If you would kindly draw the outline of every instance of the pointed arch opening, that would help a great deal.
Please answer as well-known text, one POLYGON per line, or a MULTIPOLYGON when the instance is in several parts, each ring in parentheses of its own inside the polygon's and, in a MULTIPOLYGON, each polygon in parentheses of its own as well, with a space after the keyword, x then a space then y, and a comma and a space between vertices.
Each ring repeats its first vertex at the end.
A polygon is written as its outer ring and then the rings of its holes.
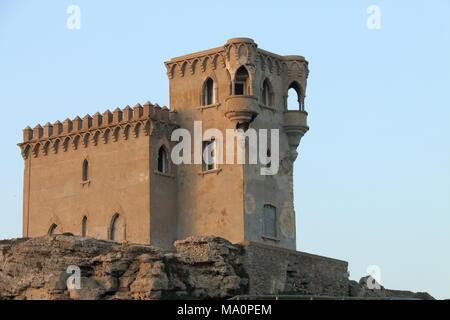
POLYGON ((82 181, 85 182, 89 181, 89 163, 87 159, 86 158, 83 162, 82 167, 82 181))
POLYGON ((263 226, 263 232, 264 236, 275 238, 277 237, 277 218, 276 209, 273 205, 265 204, 263 210, 264 210, 263 215, 264 215, 263 226))
POLYGON ((202 91, 202 105, 204 106, 211 105, 216 103, 216 92, 215 84, 213 79, 209 77, 204 83, 202 91))
POLYGON ((169 171, 169 166, 168 155, 165 147, 163 146, 161 146, 158 151, 157 168, 158 172, 163 173, 168 173, 169 171))
POLYGON ((57 226, 58 228, 57 224, 53 223, 48 230, 48 235, 54 235, 56 232, 57 226))
POLYGON ((264 167, 270 168, 271 166, 271 151, 269 147, 266 152, 267 162, 268 163, 264 164, 264 167))
POLYGON ((203 171, 207 171, 214 170, 218 168, 218 163, 217 159, 218 153, 218 149, 217 144, 215 139, 211 139, 209 140, 203 141, 203 147, 202 145, 203 150, 202 155, 202 167, 203 171))
POLYGON ((86 237, 87 235, 87 217, 85 216, 84 215, 82 219, 81 230, 81 235, 82 237, 86 237))
POLYGON ((288 110, 303 110, 302 97, 302 91, 301 87, 296 81, 292 82, 288 88, 287 99, 287 101, 286 106, 288 110))
POLYGON ((249 74, 247 70, 244 66, 241 66, 237 71, 235 76, 234 87, 234 95, 249 95, 249 74))
POLYGON ((111 221, 109 231, 109 240, 117 241, 118 235, 118 221, 120 217, 119 213, 115 213, 112 218, 111 221))
POLYGON ((272 87, 270 83, 269 79, 265 79, 263 83, 261 95, 261 100, 262 104, 268 106, 272 106, 273 104, 273 92, 272 87))

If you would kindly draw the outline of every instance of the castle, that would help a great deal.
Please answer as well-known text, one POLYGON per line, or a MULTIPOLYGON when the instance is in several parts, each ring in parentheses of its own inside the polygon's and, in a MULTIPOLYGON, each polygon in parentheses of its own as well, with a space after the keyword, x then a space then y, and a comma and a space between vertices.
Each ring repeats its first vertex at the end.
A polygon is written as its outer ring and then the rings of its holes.
MULTIPOLYGON (((301 56, 282 56, 260 49, 251 38, 235 38, 227 41, 224 46, 175 58, 165 63, 170 84, 170 109, 147 103, 83 117, 24 129, 23 142, 19 143, 24 161, 23 236, 28 237, 64 233, 117 241, 150 244, 169 249, 175 240, 194 235, 216 235, 234 242, 252 241, 290 249, 296 249, 295 215, 293 203, 293 167, 300 139, 308 129, 304 107, 305 90, 308 74, 308 62, 301 56), (176 143, 171 140, 172 131, 181 128, 194 132, 194 121, 201 121, 204 130, 214 128, 223 131, 230 129, 279 129, 279 169, 276 175, 261 175, 259 171, 262 164, 216 163, 175 165, 171 160, 171 153, 176 143), (287 92, 294 88, 298 97, 295 111, 288 109, 287 92)), ((203 147, 211 143, 212 139, 201 142, 203 147)))

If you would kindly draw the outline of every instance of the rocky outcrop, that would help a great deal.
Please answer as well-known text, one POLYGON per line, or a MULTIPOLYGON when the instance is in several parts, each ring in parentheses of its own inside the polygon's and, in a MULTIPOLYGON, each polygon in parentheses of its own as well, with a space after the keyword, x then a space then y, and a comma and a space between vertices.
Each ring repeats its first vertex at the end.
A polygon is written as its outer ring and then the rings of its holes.
POLYGON ((185 298, 206 299, 222 299, 239 295, 286 294, 369 297, 432 298, 427 294, 382 289, 371 290, 364 286, 364 282, 348 281, 347 262, 290 250, 276 248, 254 243, 232 244, 226 240, 216 237, 194 237, 174 242, 175 250, 171 253, 152 246, 132 244, 62 235, 42 237, 7 240, 0 241, 0 299, 181 299, 185 298))
POLYGON ((0 299, 140 299, 185 298, 193 297, 202 299, 213 298, 223 298, 245 293, 248 281, 240 263, 241 256, 240 248, 232 245, 224 239, 212 237, 203 237, 192 238, 175 242, 176 252, 163 252, 159 249, 148 245, 120 244, 115 242, 58 235, 59 236, 6 240, 0 242, 0 299), (81 274, 80 289, 68 287, 67 280, 73 275, 67 271, 70 266, 78 267, 81 274))
POLYGON ((348 294, 350 297, 365 298, 384 298, 407 299, 435 300, 432 296, 426 292, 415 292, 400 290, 395 290, 387 289, 377 283, 374 279, 369 276, 361 278, 358 282, 351 280, 349 282, 349 290, 348 294), (371 288, 366 284, 372 283, 371 288), (371 289, 375 287, 376 283, 376 289, 371 289))

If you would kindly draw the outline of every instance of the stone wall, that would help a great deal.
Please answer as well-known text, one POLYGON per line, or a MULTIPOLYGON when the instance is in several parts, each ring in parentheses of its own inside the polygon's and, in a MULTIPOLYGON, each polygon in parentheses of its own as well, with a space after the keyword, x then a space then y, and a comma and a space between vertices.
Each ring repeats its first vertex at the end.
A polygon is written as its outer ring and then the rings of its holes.
POLYGON ((251 295, 272 294, 282 294, 291 293, 317 295, 346 296, 348 291, 348 283, 347 262, 292 250, 279 248, 257 243, 248 242, 243 245, 245 251, 244 260, 245 268, 249 275, 249 292, 251 295))
MULTIPOLYGON (((0 299, 184 299, 224 299, 239 295, 282 294, 291 294, 339 296, 372 296, 380 293, 364 289, 362 285, 348 281, 346 262, 285 249, 281 249, 253 243, 233 244, 224 239, 216 237, 193 237, 175 242, 176 251, 170 252, 147 245, 131 244, 69 236, 58 235, 52 236, 6 240, 0 241, 0 299), (81 271, 81 289, 68 289, 67 279, 72 275, 66 272, 69 266, 78 266, 81 271)), ((426 294, 416 296, 412 293, 398 291, 402 297, 429 298, 426 294)), ((383 290, 384 296, 395 295, 396 291, 383 290)))

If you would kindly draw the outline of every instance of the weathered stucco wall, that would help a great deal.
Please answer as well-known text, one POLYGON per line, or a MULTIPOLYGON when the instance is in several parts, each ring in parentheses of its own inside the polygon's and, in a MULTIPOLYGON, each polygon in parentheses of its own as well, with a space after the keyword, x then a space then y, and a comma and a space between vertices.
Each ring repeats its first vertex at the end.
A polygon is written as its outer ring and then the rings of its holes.
POLYGON ((126 141, 122 136, 116 141, 110 141, 106 144, 102 142, 100 136, 96 146, 91 140, 85 148, 81 143, 75 151, 70 145, 66 152, 61 149, 56 153, 50 152, 46 155, 35 157, 31 156, 26 160, 25 171, 31 174, 25 176, 24 209, 24 236, 41 236, 46 234, 53 223, 57 225, 56 233, 72 233, 76 235, 81 235, 81 225, 83 216, 87 216, 87 236, 103 239, 108 239, 108 232, 112 217, 117 213, 120 215, 116 229, 116 240, 149 243, 149 230, 150 226, 149 215, 149 186, 151 175, 149 169, 149 137, 142 134, 136 138, 131 133, 126 141), (82 166, 85 159, 89 160, 89 182, 82 183, 82 166))
MULTIPOLYGON (((295 83, 298 90, 299 105, 295 106, 298 110, 292 112, 302 112, 308 70, 306 60, 300 56, 281 56, 259 49, 252 39, 244 38, 235 38, 227 41, 224 46, 171 59, 166 64, 170 81, 170 105, 177 113, 177 123, 183 128, 188 129, 193 135, 194 121, 201 121, 204 131, 212 128, 220 130, 226 144, 226 129, 234 130, 240 125, 248 124, 250 129, 279 129, 279 138, 280 170, 274 176, 264 176, 260 174, 261 163, 250 165, 247 157, 246 164, 218 164, 218 170, 202 173, 201 165, 181 165, 178 169, 178 221, 179 239, 192 235, 217 235, 228 239, 233 242, 244 241, 254 241, 295 250, 296 241, 295 228, 295 214, 293 204, 292 163, 295 159, 291 153, 298 147, 289 143, 288 133, 284 131, 287 93, 290 86, 295 83), (264 234, 263 218, 264 205, 270 205, 276 208, 276 235, 269 236, 264 234), (205 81, 210 78, 214 81, 214 103, 205 106, 202 100, 205 81), (232 91, 236 82, 236 75, 243 67, 248 74, 243 95, 232 91), (264 82, 269 83, 269 101, 263 102, 264 82), (247 116, 248 120, 241 120, 247 116)), ((226 149, 224 145, 224 161, 226 149)))
POLYGON ((177 200, 177 167, 169 161, 168 164, 169 169, 167 173, 158 172, 158 152, 161 146, 165 147, 169 156, 171 151, 171 141, 166 137, 151 137, 150 150, 150 158, 149 175, 151 176, 150 183, 150 242, 147 242, 155 246, 166 249, 173 248, 173 242, 178 239, 177 234, 177 200))
MULTIPOLYGON (((261 168, 264 166, 260 164, 255 165, 249 164, 245 165, 245 175, 244 182, 245 197, 244 201, 245 209, 245 240, 250 241, 263 243, 279 247, 287 248, 295 250, 296 246, 295 213, 293 203, 293 186, 290 178, 292 174, 293 162, 290 158, 290 149, 287 142, 287 138, 283 130, 279 130, 280 141, 279 146, 279 151, 280 159, 278 172, 274 175, 261 175, 261 168), (270 237, 263 232, 264 228, 264 205, 270 205, 276 208, 276 214, 277 220, 276 227, 277 231, 275 237, 270 237)), ((255 120, 252 124, 252 128, 259 129, 279 129, 282 125, 282 112, 283 108, 282 106, 275 111, 264 110, 255 120)), ((272 147, 269 142, 268 147, 272 147)))
MULTIPOLYGON (((233 242, 244 241, 243 195, 243 164, 220 164, 218 169, 210 172, 203 172, 201 164, 179 165, 177 171, 178 195, 178 234, 180 239, 193 235, 215 235, 226 238, 233 242)), ((230 77, 226 68, 221 64, 226 63, 220 56, 216 62, 217 68, 213 67, 212 59, 205 61, 203 66, 199 61, 193 68, 193 72, 187 71, 183 77, 178 69, 173 71, 173 75, 170 80, 170 106, 177 111, 177 123, 183 128, 188 129, 192 136, 191 142, 194 142, 194 121, 202 121, 202 133, 209 129, 219 129, 225 138, 225 129, 235 129, 224 115, 224 103, 230 92, 230 77), (214 79, 216 87, 216 105, 209 108, 202 108, 201 96, 204 83, 209 77, 214 79)), ((192 145, 192 161, 194 161, 194 144, 192 145)))
POLYGON ((25 162, 24 180, 23 235, 28 236, 69 233, 97 238, 148 244, 153 241, 156 245, 166 248, 171 246, 176 237, 176 196, 175 167, 167 174, 156 173, 158 150, 163 144, 169 155, 171 150, 170 135, 175 126, 168 108, 158 106, 147 102, 142 106, 138 104, 132 109, 128 106, 122 110, 118 108, 112 113, 108 110, 102 114, 96 113, 92 118, 88 115, 82 119, 65 120, 63 124, 57 121, 52 125, 48 123, 43 128, 38 124, 32 131, 29 127, 24 130, 24 142, 20 144, 25 162))

